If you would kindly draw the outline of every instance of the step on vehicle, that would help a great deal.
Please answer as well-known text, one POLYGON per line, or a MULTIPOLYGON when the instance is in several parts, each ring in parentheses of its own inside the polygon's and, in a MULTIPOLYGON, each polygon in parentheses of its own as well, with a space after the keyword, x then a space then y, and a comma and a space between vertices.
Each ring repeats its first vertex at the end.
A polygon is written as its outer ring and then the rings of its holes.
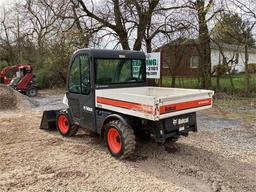
POLYGON ((74 136, 77 132, 79 128, 86 128, 93 132, 102 135, 106 142, 108 149, 112 156, 122 159, 132 155, 136 147, 135 132, 142 132, 154 138, 157 143, 164 143, 171 140, 177 140, 181 135, 187 136, 189 132, 197 132, 196 112, 200 110, 208 109, 212 107, 212 97, 215 92, 208 90, 186 89, 173 88, 153 87, 148 86, 146 80, 146 58, 144 52, 134 51, 100 50, 95 49, 82 49, 75 52, 72 58, 69 66, 68 75, 67 91, 64 97, 64 102, 69 108, 62 110, 44 111, 40 129, 47 129, 53 128, 56 126, 61 135, 68 137, 74 136))

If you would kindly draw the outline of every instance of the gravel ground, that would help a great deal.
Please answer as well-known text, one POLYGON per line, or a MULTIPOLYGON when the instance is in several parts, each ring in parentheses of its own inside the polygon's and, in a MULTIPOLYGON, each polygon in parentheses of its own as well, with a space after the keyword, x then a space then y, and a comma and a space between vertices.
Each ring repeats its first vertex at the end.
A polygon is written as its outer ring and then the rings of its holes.
POLYGON ((48 110, 56 110, 66 108, 66 104, 65 106, 62 101, 63 100, 63 96, 40 96, 32 99, 30 99, 32 104, 32 109, 33 111, 37 111, 42 112, 48 110))
POLYGON ((0 84, 0 110, 24 110, 29 109, 30 111, 31 106, 30 102, 28 98, 22 94, 16 91, 10 87, 3 84, 0 84))
MULTIPOLYGON (((86 131, 80 130, 79 134, 71 138, 64 138, 54 131, 50 132, 39 130, 39 126, 43 109, 62 108, 62 95, 53 95, 46 91, 38 97, 31 100, 32 110, 19 111, 15 110, 9 111, 0 111, 0 191, 118 191, 167 191, 214 192, 231 191, 240 192, 247 191, 254 192, 256 188, 256 135, 255 118, 243 120, 241 113, 220 111, 217 105, 214 109, 198 113, 198 124, 199 132, 180 139, 177 143, 160 146, 151 141, 138 140, 136 153, 132 159, 120 161, 111 157, 100 137, 86 131)), ((255 116, 255 111, 249 114, 255 116)))

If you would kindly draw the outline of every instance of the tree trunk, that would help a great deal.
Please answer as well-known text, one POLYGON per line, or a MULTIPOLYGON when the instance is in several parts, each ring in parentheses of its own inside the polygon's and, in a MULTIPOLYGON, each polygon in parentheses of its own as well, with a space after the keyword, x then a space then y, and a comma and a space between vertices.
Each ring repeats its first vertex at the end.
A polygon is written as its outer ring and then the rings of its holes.
POLYGON ((248 46, 246 43, 245 48, 245 65, 246 79, 246 94, 249 95, 250 93, 251 86, 250 85, 250 74, 248 70, 248 62, 249 58, 248 51, 248 46))
POLYGON ((128 36, 126 32, 122 31, 123 32, 118 33, 119 37, 120 44, 121 44, 123 49, 126 50, 130 50, 130 48, 128 40, 128 36))
POLYGON ((146 47, 147 53, 151 53, 152 51, 152 49, 151 42, 152 44, 151 39, 145 39, 146 45, 146 47))
POLYGON ((143 37, 145 33, 146 28, 146 24, 141 24, 142 23, 146 21, 140 21, 140 24, 138 27, 137 32, 138 30, 137 34, 137 38, 134 45, 133 50, 141 50, 142 43, 143 37))
POLYGON ((175 88, 176 86, 176 75, 172 74, 172 78, 171 87, 175 88))
POLYGON ((211 85, 211 56, 210 41, 210 37, 207 23, 206 18, 206 13, 204 10, 204 1, 198 1, 197 11, 199 22, 199 44, 200 60, 201 68, 200 66, 201 72, 201 87, 205 89, 209 88, 211 85))
POLYGON ((218 73, 216 77, 216 82, 217 90, 220 90, 220 78, 218 73))
POLYGON ((233 78, 231 73, 229 73, 229 77, 231 86, 231 89, 234 90, 235 86, 234 85, 233 78))
POLYGON ((38 46, 39 60, 40 66, 42 66, 44 62, 44 48, 43 39, 39 33, 38 40, 38 46))

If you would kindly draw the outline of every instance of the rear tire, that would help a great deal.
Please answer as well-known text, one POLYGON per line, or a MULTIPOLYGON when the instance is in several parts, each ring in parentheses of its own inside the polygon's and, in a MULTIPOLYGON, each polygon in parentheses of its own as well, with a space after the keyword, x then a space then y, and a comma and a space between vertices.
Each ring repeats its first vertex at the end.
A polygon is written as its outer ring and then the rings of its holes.
POLYGON ((37 96, 38 92, 37 88, 33 86, 29 87, 28 87, 26 91, 26 95, 30 97, 34 97, 37 96))
POLYGON ((108 149, 112 156, 113 156, 119 159, 124 159, 129 157, 134 153, 136 144, 134 132, 130 126, 123 123, 119 120, 113 120, 115 121, 111 121, 107 124, 106 129, 105 139, 108 149))
POLYGON ((166 143, 174 144, 175 143, 179 140, 179 137, 175 137, 171 138, 168 138, 166 141, 166 143))
POLYGON ((78 131, 78 126, 74 125, 71 120, 69 116, 66 111, 60 111, 57 116, 56 126, 60 134, 65 137, 70 137, 75 136, 78 131))

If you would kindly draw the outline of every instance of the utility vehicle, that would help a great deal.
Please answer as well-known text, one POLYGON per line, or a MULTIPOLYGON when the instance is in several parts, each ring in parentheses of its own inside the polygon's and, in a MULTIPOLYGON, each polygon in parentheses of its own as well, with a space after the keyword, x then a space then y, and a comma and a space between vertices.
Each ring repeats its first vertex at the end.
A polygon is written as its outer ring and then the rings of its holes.
POLYGON ((35 75, 33 75, 33 70, 31 65, 27 64, 16 64, 18 65, 8 66, 4 67, 1 71, 0 69, 0 83, 6 84, 9 85, 16 90, 22 93, 28 95, 26 96, 32 97, 36 96, 38 91, 37 88, 35 81, 35 75))
POLYGON ((82 49, 75 52, 69 65, 66 98, 64 101, 69 107, 64 110, 57 110, 44 112, 41 124, 41 129, 46 129, 56 126, 61 135, 69 137, 77 133, 78 128, 85 128, 104 136, 109 151, 114 157, 121 158, 126 158, 133 154, 136 144, 135 133, 142 133, 150 136, 154 138, 156 142, 163 143, 172 140, 177 140, 180 135, 187 136, 190 131, 197 132, 196 111, 207 109, 212 107, 212 97, 215 92, 208 90, 186 89, 154 87, 147 86, 146 75, 146 58, 144 52, 134 51, 100 50, 94 49, 82 49))

